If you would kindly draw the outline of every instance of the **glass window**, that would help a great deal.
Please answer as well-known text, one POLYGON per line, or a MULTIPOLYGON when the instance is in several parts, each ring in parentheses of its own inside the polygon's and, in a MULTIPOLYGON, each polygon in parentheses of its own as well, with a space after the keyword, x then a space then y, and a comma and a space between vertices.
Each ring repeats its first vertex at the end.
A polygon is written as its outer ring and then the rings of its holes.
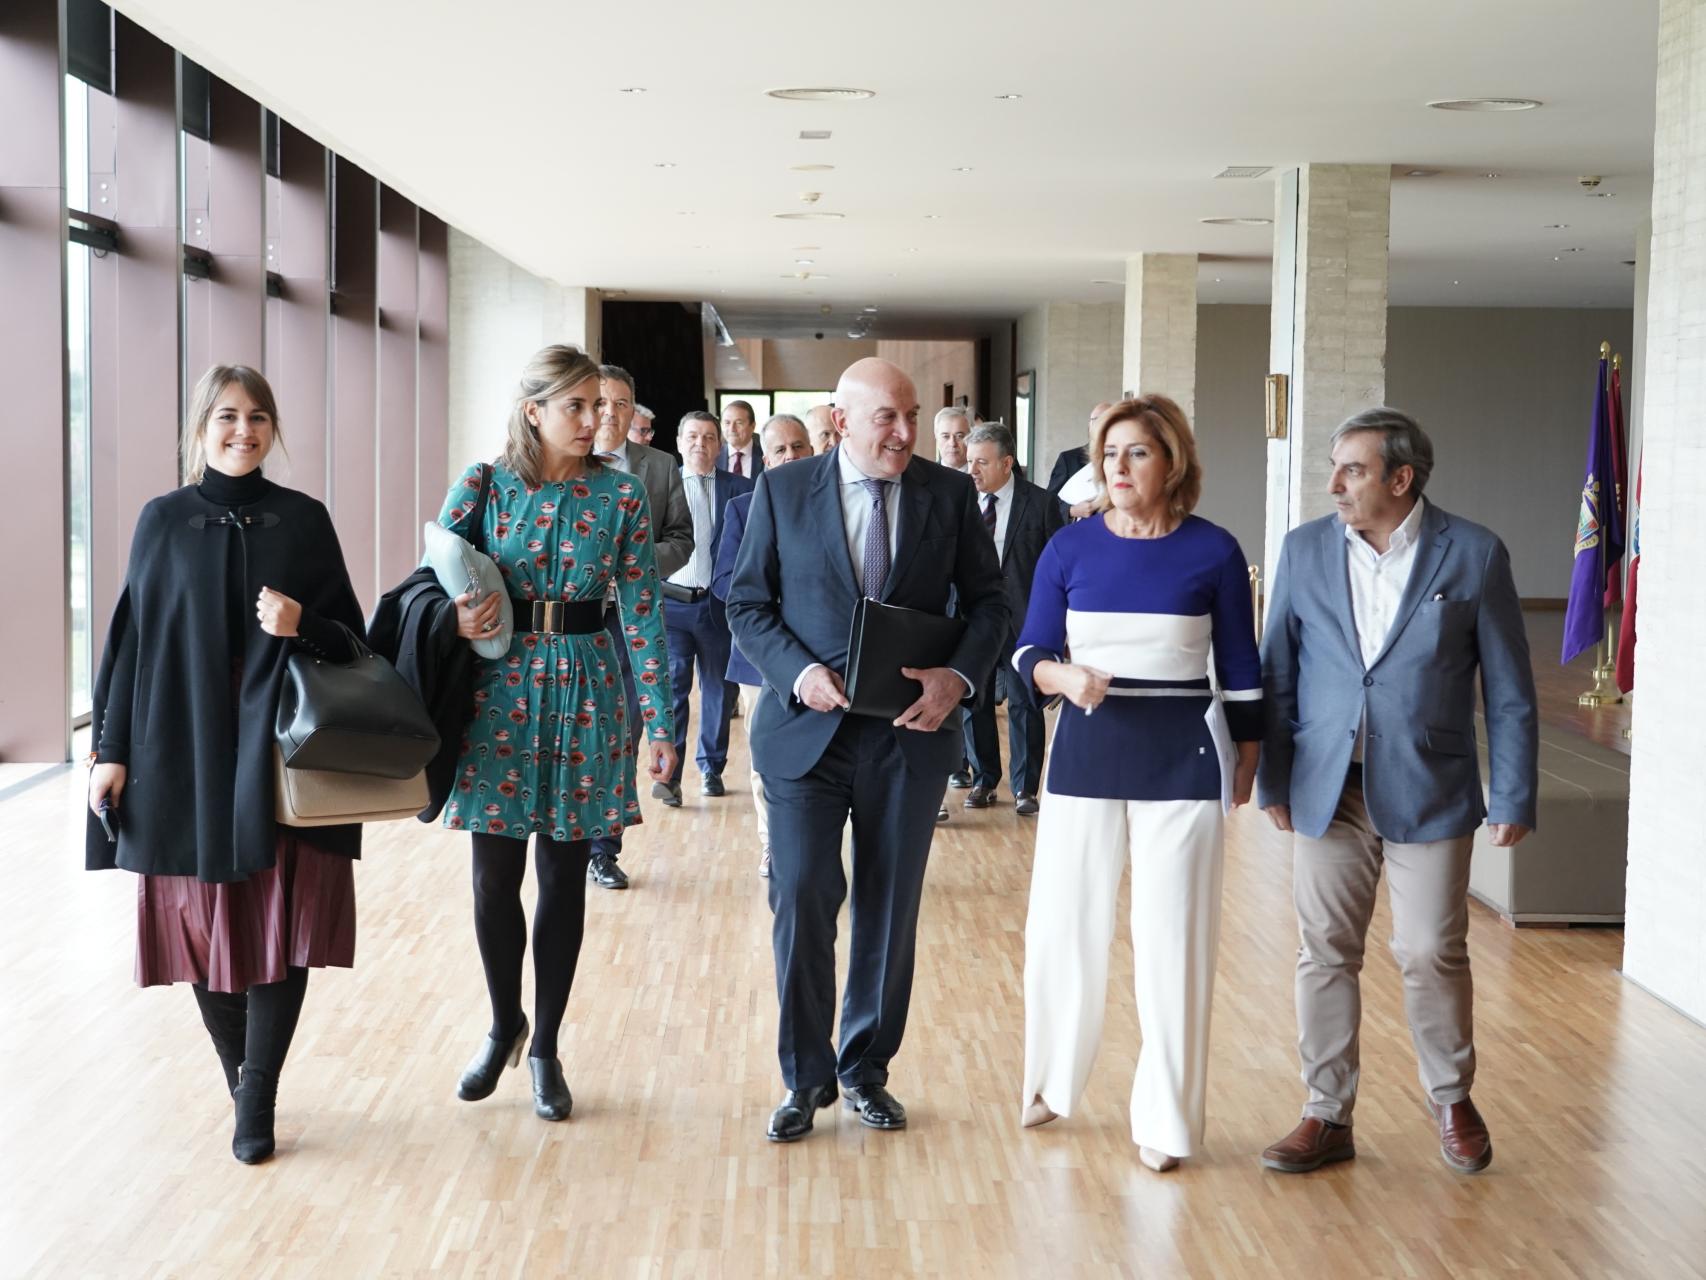
POLYGON ((828 403, 832 397, 833 392, 828 390, 816 391, 791 390, 775 392, 773 398, 774 405, 772 413, 788 413, 804 419, 806 413, 814 407, 828 403))
POLYGON ((68 396, 69 544, 69 609, 71 621, 71 715, 75 721, 90 714, 92 682, 91 555, 92 535, 90 513, 90 360, 89 289, 91 249, 73 242, 67 246, 67 286, 66 339, 68 355, 68 396))
POLYGON ((90 148, 89 143, 89 88, 81 79, 68 75, 65 80, 65 126, 66 198, 69 209, 85 212, 96 212, 89 207, 90 148))
POLYGON ((740 390, 731 391, 719 391, 717 395, 717 412, 720 419, 723 412, 729 402, 736 400, 744 401, 752 407, 756 423, 760 425, 773 413, 771 393, 740 390))

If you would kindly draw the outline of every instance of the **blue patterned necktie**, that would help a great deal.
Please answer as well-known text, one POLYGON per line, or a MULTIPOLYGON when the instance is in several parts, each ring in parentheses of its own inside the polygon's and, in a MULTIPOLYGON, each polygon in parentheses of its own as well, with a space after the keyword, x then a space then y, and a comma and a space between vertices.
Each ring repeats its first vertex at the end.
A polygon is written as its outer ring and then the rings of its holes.
POLYGON ((862 568, 862 589, 865 596, 880 600, 890 569, 890 555, 884 491, 887 482, 868 478, 861 481, 873 503, 865 534, 862 568))

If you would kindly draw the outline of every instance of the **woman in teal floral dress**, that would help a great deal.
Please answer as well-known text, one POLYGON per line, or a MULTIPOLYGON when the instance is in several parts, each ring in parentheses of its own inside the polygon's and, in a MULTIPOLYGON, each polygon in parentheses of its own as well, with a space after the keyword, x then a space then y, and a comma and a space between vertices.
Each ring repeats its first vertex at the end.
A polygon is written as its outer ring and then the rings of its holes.
MULTIPOLYGON (((653 779, 670 776, 675 763, 667 653, 645 491, 637 477, 606 467, 591 455, 599 387, 597 364, 573 346, 551 346, 536 354, 523 373, 503 457, 494 464, 480 534, 470 528, 479 497, 481 466, 471 466, 449 491, 439 522, 482 546, 498 565, 513 603, 516 631, 504 657, 475 659, 475 712, 464 734, 456 782, 445 810, 445 826, 472 833, 475 928, 493 1011, 492 1030, 461 1078, 459 1097, 473 1101, 491 1095, 505 1066, 517 1063, 530 1030, 520 1002, 527 927, 520 896, 528 839, 533 836, 539 891, 534 922, 535 1020, 529 1053, 537 1115, 549 1120, 567 1119, 573 1104, 559 1062, 557 1040, 582 942, 589 841, 639 822, 635 755, 618 660, 603 624, 604 603, 612 585, 632 654, 653 779)), ((459 634, 471 641, 496 630, 500 601, 495 592, 484 599, 457 598, 459 634)))

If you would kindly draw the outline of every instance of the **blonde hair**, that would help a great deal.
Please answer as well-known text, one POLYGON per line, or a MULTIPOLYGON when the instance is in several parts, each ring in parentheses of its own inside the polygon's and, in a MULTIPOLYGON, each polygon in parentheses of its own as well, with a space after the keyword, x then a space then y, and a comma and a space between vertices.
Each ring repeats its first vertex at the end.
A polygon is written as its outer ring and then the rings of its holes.
POLYGON ((273 431, 273 444, 282 449, 283 443, 275 396, 267 380, 259 371, 244 365, 214 365, 205 372, 192 390, 182 432, 181 453, 183 472, 187 483, 199 484, 204 477, 207 467, 205 428, 222 394, 233 383, 237 383, 271 420, 273 431))
MULTIPOLYGON (((602 375, 599 364, 577 347, 565 344, 552 344, 535 353, 524 368, 508 420, 507 438, 501 461, 530 487, 538 487, 542 482, 543 450, 536 427, 529 419, 526 411, 529 404, 541 404, 590 379, 597 379, 602 375)), ((588 468, 602 465, 594 454, 587 459, 588 468)))
POLYGON ((1104 468, 1103 452, 1107 437, 1112 428, 1123 423, 1134 423, 1166 452, 1169 467, 1163 491, 1170 513, 1181 518, 1190 514, 1200 499, 1203 473, 1196 449, 1192 430, 1180 406, 1167 396, 1147 395, 1124 400, 1113 406, 1096 423, 1091 436, 1089 462, 1102 489, 1096 501, 1097 510, 1107 510, 1111 504, 1104 468))

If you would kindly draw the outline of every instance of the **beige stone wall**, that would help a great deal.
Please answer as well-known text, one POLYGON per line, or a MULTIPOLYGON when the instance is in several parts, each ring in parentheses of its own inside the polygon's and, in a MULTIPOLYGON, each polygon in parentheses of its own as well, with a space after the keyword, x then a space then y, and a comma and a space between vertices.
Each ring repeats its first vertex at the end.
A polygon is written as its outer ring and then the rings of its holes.
POLYGON ((1634 715, 1624 971, 1630 978, 1697 1019, 1706 1020, 1706 836, 1694 798, 1699 788, 1706 690, 1700 674, 1706 646, 1706 593, 1701 590, 1699 559, 1706 545, 1706 364, 1701 335, 1706 326, 1706 134, 1698 106, 1706 93, 1706 7, 1697 0, 1662 0, 1660 9, 1651 254, 1645 339, 1646 366, 1642 399, 1645 463, 1637 680, 1634 715))
POLYGON ((1141 254, 1127 259, 1123 341, 1122 387, 1143 394, 1164 394, 1180 404, 1189 420, 1195 417, 1197 366, 1197 256, 1193 254, 1141 254))

